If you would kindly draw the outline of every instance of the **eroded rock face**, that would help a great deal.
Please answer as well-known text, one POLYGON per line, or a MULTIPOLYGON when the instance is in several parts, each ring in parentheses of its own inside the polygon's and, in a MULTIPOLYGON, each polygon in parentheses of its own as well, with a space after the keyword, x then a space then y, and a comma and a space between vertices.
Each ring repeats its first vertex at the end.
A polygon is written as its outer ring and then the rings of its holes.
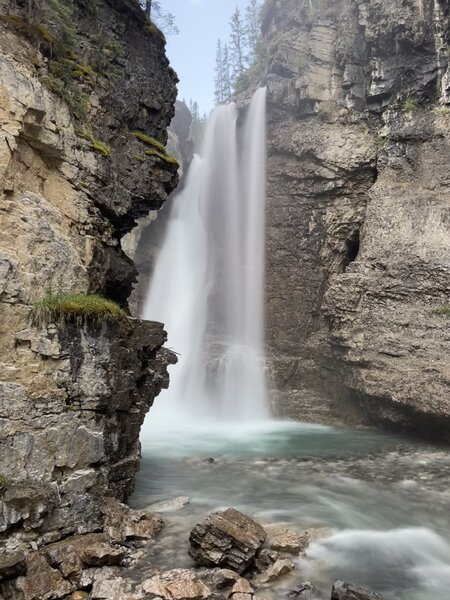
MULTIPOLYGON (((118 546, 152 539, 162 528, 161 520, 141 511, 132 511, 120 503, 132 492, 140 457, 139 432, 144 418, 160 390, 168 385, 167 366, 177 359, 163 347, 167 337, 161 324, 128 319, 113 322, 31 319, 31 305, 49 292, 103 294, 125 307, 135 275, 135 266, 119 244, 136 219, 161 206, 177 183, 177 165, 144 153, 148 146, 131 132, 139 131, 165 144, 176 95, 176 75, 169 66, 161 35, 150 29, 136 2, 99 0, 95 19, 85 3, 74 2, 73 27, 77 56, 85 70, 72 74, 85 109, 82 118, 75 119, 73 106, 51 91, 50 62, 58 59, 25 23, 27 3, 20 0, 0 0, 0 33, 0 367, 0 553, 20 551, 26 558, 26 574, 21 560, 0 557, 6 583, 0 583, 6 598, 44 599, 62 597, 76 591, 73 579, 82 568, 121 563, 126 550, 118 546), (72 538, 93 534, 106 537, 93 555, 76 550, 72 538), (71 548, 56 545, 70 536, 71 548)), ((41 16, 47 0, 32 2, 35 19, 41 16)))
POLYGON ((266 536, 264 529, 257 523, 245 515, 234 509, 230 508, 225 511, 212 513, 201 523, 195 526, 190 535, 190 545, 189 554, 198 564, 206 566, 218 566, 232 569, 240 574, 251 565, 258 551, 264 543, 266 536))
POLYGON ((448 319, 432 312, 449 301, 450 231, 448 161, 449 133, 449 3, 429 0, 350 2, 344 0, 317 2, 285 0, 266 3, 263 27, 268 56, 258 70, 268 90, 269 135, 267 233, 267 296, 268 342, 274 379, 274 402, 279 413, 296 418, 323 422, 372 423, 448 438, 450 415, 450 367, 447 357, 448 319))

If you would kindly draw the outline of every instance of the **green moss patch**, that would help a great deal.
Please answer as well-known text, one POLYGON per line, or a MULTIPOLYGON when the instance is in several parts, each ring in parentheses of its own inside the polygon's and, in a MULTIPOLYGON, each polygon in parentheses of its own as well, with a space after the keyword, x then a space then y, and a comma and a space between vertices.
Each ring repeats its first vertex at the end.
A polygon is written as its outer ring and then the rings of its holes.
POLYGON ((418 107, 418 101, 416 100, 411 98, 407 98, 403 104, 402 108, 404 113, 411 113, 415 111, 418 107))
POLYGON ((136 138, 140 141, 149 146, 155 147, 162 152, 167 152, 163 144, 154 138, 147 135, 142 132, 138 131, 133 131, 129 134, 136 138))
POLYGON ((443 305, 443 306, 433 309, 432 313, 435 315, 447 317, 450 317, 450 305, 443 305))
POLYGON ((92 150, 102 155, 106 158, 110 156, 111 152, 111 148, 106 144, 98 140, 93 136, 92 132, 82 130, 77 128, 75 132, 77 136, 90 142, 92 150))
POLYGON ((62 321, 67 320, 77 321, 90 320, 97 322, 122 320, 127 318, 125 311, 116 303, 99 295, 69 294, 57 294, 49 293, 47 296, 33 305, 33 317, 36 322, 48 322, 56 320, 62 321))
POLYGON ((162 153, 155 149, 150 149, 152 150, 146 150, 145 152, 145 156, 156 157, 160 159, 169 164, 174 165, 175 165, 178 169, 180 165, 178 161, 173 156, 166 152, 162 153))
POLYGON ((129 134, 151 148, 145 150, 144 154, 150 157, 154 157, 158 158, 171 165, 175 165, 177 168, 180 166, 178 161, 170 154, 167 151, 163 144, 154 138, 147 135, 142 132, 138 131, 134 131, 129 134))

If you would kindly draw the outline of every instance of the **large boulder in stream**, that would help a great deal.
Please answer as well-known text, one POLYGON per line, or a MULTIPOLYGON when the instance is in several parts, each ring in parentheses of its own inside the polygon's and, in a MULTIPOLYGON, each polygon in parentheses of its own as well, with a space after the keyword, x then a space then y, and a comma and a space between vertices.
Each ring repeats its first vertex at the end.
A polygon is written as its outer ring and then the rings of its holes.
POLYGON ((231 569, 241 574, 252 564, 258 551, 266 540, 266 532, 261 526, 249 517, 232 508, 230 508, 222 512, 216 512, 209 514, 203 522, 195 526, 190 535, 190 545, 189 554, 198 564, 210 567, 215 566, 231 569))
POLYGON ((383 598, 379 595, 369 591, 367 589, 348 583, 341 581, 336 581, 333 586, 331 596, 331 600, 383 600, 383 598))

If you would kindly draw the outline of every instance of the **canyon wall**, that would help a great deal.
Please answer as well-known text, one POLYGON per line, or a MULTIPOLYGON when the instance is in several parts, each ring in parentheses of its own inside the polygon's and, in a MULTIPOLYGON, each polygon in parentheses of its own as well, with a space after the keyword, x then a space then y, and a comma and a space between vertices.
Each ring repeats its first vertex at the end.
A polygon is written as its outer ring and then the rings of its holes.
MULTIPOLYGON (((94 532, 107 535, 101 542, 152 537, 156 525, 143 514, 133 518, 120 503, 132 492, 140 454, 139 433, 144 417, 159 391, 168 385, 167 367, 176 357, 163 347, 167 337, 161 324, 128 319, 107 321, 36 318, 32 305, 50 293, 106 295, 125 308, 137 271, 119 242, 139 218, 160 207, 178 182, 177 163, 156 144, 165 144, 176 95, 176 76, 166 60, 163 34, 148 21, 134 0, 103 0, 83 2, 0 0, 0 350, 1 354, 0 411, 0 583, 5 598, 60 598, 78 587, 83 560, 70 576, 56 568, 59 563, 45 555, 47 545, 69 536, 94 532), (22 558, 31 549, 41 553, 22 558), (29 575, 13 580, 28 569, 29 575), (6 549, 16 554, 4 558, 6 549)), ((97 559, 98 567, 116 559, 97 559)))
POLYGON ((263 7, 263 41, 258 62, 247 75, 251 84, 267 84, 269 105, 267 254, 267 306, 269 355, 273 376, 273 400, 278 413, 299 419, 329 422, 372 423, 447 439, 450 420, 450 364, 448 360, 450 269, 450 183, 448 170, 450 111, 450 22, 448 2, 433 0, 332 0, 268 0, 263 7))

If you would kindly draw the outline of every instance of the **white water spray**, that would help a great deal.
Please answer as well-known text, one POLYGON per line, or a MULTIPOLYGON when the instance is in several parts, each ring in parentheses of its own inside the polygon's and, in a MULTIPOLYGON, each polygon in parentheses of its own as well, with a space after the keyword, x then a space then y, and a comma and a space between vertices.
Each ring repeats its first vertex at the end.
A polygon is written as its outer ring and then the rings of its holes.
POLYGON ((196 156, 190 168, 184 189, 174 200, 166 236, 157 261, 144 309, 144 318, 163 322, 169 334, 169 344, 179 355, 179 363, 171 371, 171 387, 159 397, 152 411, 151 420, 166 424, 184 420, 216 419, 239 422, 261 420, 269 417, 264 360, 264 309, 265 171, 265 89, 260 89, 255 94, 246 114, 243 127, 238 130, 238 112, 235 104, 218 107, 211 116, 206 129, 201 158, 196 156))

